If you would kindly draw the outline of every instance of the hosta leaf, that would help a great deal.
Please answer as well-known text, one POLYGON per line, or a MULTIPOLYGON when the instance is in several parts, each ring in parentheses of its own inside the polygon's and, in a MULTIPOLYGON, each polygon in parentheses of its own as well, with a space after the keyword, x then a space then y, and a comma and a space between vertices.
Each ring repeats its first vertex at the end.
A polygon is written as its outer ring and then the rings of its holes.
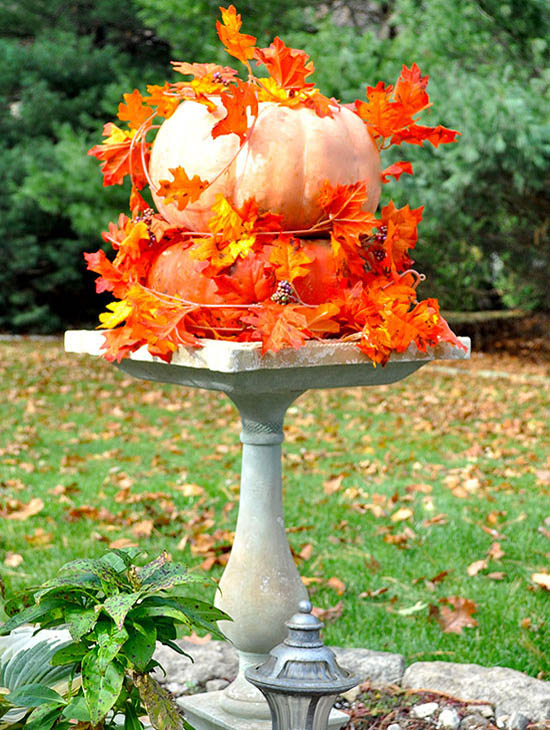
POLYGON ((141 593, 137 592, 127 594, 123 593, 108 597, 103 604, 104 611, 113 618, 118 629, 121 630, 128 612, 141 597, 141 593))
POLYGON ((0 627, 0 635, 5 635, 17 628, 28 623, 35 623, 40 618, 49 612, 49 611, 64 605, 64 601, 60 599, 50 599, 39 604, 29 607, 14 616, 13 616, 0 627))
POLYGON ((152 622, 145 622, 140 624, 136 623, 133 624, 133 630, 124 645, 123 650, 124 655, 138 672, 143 672, 151 659, 155 649, 157 634, 155 626, 152 622))
POLYGON ((138 688, 141 700, 146 710, 152 725, 157 730, 183 730, 184 726, 176 705, 173 699, 166 690, 161 687, 158 682, 149 675, 137 675, 135 682, 138 688))
POLYGON ((124 672, 121 666, 115 662, 109 664, 103 674, 100 670, 98 656, 96 651, 92 649, 84 658, 82 662, 82 685, 90 715, 92 725, 98 725, 118 699, 123 685, 124 672))
POLYGON ((29 684, 18 688, 12 692, 7 697, 8 701, 17 706, 22 707, 38 707, 45 703, 66 704, 65 700, 56 691, 45 685, 41 684, 29 684))

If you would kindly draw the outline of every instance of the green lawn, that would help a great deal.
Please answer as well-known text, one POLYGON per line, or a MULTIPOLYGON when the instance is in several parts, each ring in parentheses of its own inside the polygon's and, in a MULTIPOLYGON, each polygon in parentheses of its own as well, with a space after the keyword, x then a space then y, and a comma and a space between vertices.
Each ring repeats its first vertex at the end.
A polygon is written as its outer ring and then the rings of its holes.
MULTIPOLYGON (((550 381, 448 374, 430 365, 399 384, 372 389, 336 390, 304 394, 287 414, 284 470, 286 518, 290 541, 315 605, 342 615, 326 624, 325 637, 328 643, 402 652, 408 661, 436 659, 509 666, 550 680, 550 594, 533 583, 532 574, 550 570, 550 381), (442 632, 441 621, 455 617, 456 597, 474 602, 476 626, 466 626, 460 634, 442 632)), ((224 395, 136 381, 101 360, 64 354, 61 342, 0 342, 0 518, 0 571, 7 595, 53 574, 68 558, 99 555, 110 545, 138 544, 154 555, 165 547, 174 558, 218 577, 227 556, 237 514, 240 454, 236 412, 224 395)))

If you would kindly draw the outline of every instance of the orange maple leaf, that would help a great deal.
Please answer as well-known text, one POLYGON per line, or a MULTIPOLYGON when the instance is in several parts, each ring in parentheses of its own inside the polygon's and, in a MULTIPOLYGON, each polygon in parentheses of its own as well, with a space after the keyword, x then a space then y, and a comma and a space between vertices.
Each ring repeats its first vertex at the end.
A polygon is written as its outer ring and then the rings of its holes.
POLYGON ((429 78, 428 76, 422 76, 419 67, 414 62, 410 69, 404 64, 401 73, 395 86, 394 99, 412 116, 430 106, 429 99, 426 89, 429 78))
POLYGON ((196 79, 201 79, 207 77, 211 78, 215 81, 219 81, 225 84, 231 82, 237 74, 237 70, 230 67, 226 67, 213 63, 194 63, 171 61, 174 71, 184 75, 191 75, 196 79))
POLYGON ((407 161, 400 161, 392 164, 386 168, 382 172, 382 183, 386 183, 389 182, 389 178, 392 177, 398 180, 402 174, 407 174, 412 175, 413 171, 412 164, 407 161))
POLYGON ((160 180, 158 189, 155 193, 165 199, 165 204, 176 202, 178 210, 184 210, 189 203, 198 200, 204 190, 209 186, 209 182, 201 179, 197 174, 193 178, 189 178, 184 168, 180 166, 176 168, 169 168, 169 172, 173 175, 173 180, 160 180))
POLYGON ((377 219, 370 213, 363 209, 367 200, 366 185, 361 182, 333 186, 326 180, 322 185, 318 200, 332 227, 333 238, 351 248, 359 246, 359 235, 363 233, 370 233, 373 227, 378 224, 377 219))
POLYGON ((149 96, 143 98, 144 103, 151 107, 155 107, 156 115, 160 116, 166 119, 170 118, 176 110, 182 100, 180 96, 174 89, 173 85, 166 82, 163 86, 155 85, 148 85, 147 89, 149 96))
POLYGON ((397 132, 391 137, 391 144, 399 145, 403 142, 411 144, 422 145, 424 141, 430 142, 435 148, 442 144, 451 143, 456 141, 457 136, 459 136, 460 132, 445 127, 441 125, 435 127, 423 126, 424 125, 411 124, 408 128, 397 132))
POLYGON ((412 123, 412 117, 406 110, 392 101, 393 85, 386 86, 381 80, 376 87, 367 86, 367 101, 355 100, 355 111, 367 125, 375 139, 380 138, 384 139, 389 137, 397 131, 412 123))
POLYGON ((411 266, 412 262, 407 252, 416 246, 418 235, 417 228, 422 218, 423 210, 423 206, 411 210, 408 204, 400 209, 396 208, 392 200, 388 205, 383 207, 381 213, 381 225, 385 225, 388 230, 388 242, 391 241, 391 256, 397 271, 402 271, 411 266))
POLYGON ((122 184, 126 175, 130 175, 135 188, 141 189, 148 183, 144 168, 148 163, 150 152, 150 143, 135 140, 135 130, 124 131, 111 122, 104 125, 103 134, 107 138, 103 144, 93 146, 87 154, 103 161, 100 169, 104 177, 104 185, 108 186, 118 184, 122 184))
POLYGON ((285 280, 293 282, 295 278, 306 276, 309 272, 308 264, 312 264, 312 259, 307 255, 300 245, 299 241, 288 236, 281 236, 276 239, 271 247, 269 261, 275 267, 275 275, 279 281, 285 280))
POLYGON ((118 118, 122 121, 127 121, 131 130, 137 130, 145 123, 153 118, 155 114, 150 107, 144 104, 144 99, 139 91, 136 88, 132 93, 123 95, 124 103, 120 103, 118 107, 118 118))
POLYGON ((439 610, 438 621, 444 633, 454 633, 461 634, 464 627, 474 627, 478 626, 477 620, 472 616, 477 610, 477 604, 472 600, 457 596, 451 596, 440 601, 443 604, 439 610))
POLYGON ((276 37, 269 47, 261 49, 257 48, 254 51, 254 57, 257 62, 265 65, 272 79, 282 88, 294 90, 313 89, 314 83, 306 83, 305 79, 314 72, 314 65, 305 51, 289 48, 280 38, 276 37))
POLYGON ((237 85, 229 87, 227 91, 221 95, 221 101, 227 111, 226 116, 215 125, 212 130, 212 137, 216 138, 221 135, 233 133, 238 135, 241 142, 243 144, 249 129, 249 115, 246 109, 250 109, 250 115, 255 118, 258 113, 258 102, 256 90, 251 84, 238 80, 237 85))
POLYGON ((216 26, 218 35, 227 52, 245 64, 254 57, 256 39, 254 36, 243 34, 239 32, 242 25, 241 16, 237 12, 235 6, 231 5, 227 8, 220 7, 222 17, 222 21, 217 21, 216 26))
POLYGON ((248 315, 242 317, 242 321, 253 326, 262 340, 262 355, 269 351, 276 353, 285 347, 291 347, 297 349, 302 346, 307 338, 307 319, 301 312, 297 311, 296 306, 291 304, 283 305, 268 301, 248 315))

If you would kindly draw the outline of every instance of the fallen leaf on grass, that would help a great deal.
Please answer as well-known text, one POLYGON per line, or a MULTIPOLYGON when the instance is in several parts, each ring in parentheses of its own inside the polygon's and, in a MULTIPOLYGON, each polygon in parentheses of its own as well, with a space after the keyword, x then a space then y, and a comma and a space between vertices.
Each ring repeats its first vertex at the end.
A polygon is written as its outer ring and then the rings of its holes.
POLYGON ((173 488, 182 493, 184 497, 201 496, 204 492, 204 488, 199 485, 190 483, 186 483, 182 485, 177 485, 173 488))
POLYGON ((19 554, 15 553, 11 551, 7 551, 4 561, 4 563, 7 567, 16 568, 23 563, 23 556, 19 554))
POLYGON ((343 595, 346 589, 346 586, 344 582, 338 578, 333 576, 334 577, 329 578, 326 585, 335 590, 338 595, 343 595))
POLYGON ((414 605, 406 608, 400 609, 394 612, 403 616, 408 616, 423 610, 427 608, 428 604, 421 601, 417 601, 414 605))
POLYGON ((23 521, 29 519, 28 518, 37 514, 44 508, 44 504, 41 498, 32 498, 29 503, 25 504, 18 502, 15 510, 3 516, 10 520, 23 521))
POLYGON ((358 597, 364 599, 373 599, 385 593, 389 590, 389 587, 385 586, 387 587, 383 587, 373 590, 368 590, 360 593, 358 597))
POLYGON ((306 543, 302 548, 298 554, 298 557, 302 559, 303 560, 309 560, 312 554, 313 550, 313 545, 310 543, 306 543))
POLYGON ((301 576, 302 583, 306 586, 308 586, 312 584, 322 583, 323 581, 320 577, 315 577, 301 576))
POLYGON ((413 510, 407 507, 400 507, 391 517, 391 521, 395 523, 403 521, 408 519, 414 515, 413 510))
POLYGON ((531 576, 531 580, 537 585, 542 588, 546 590, 550 590, 550 573, 540 572, 542 573, 533 573, 531 576))
POLYGON ((505 573, 501 571, 497 571, 497 572, 488 573, 486 577, 492 580, 503 580, 506 574, 505 573))
POLYGON ((477 611, 477 604, 473 601, 469 599, 457 596, 452 596, 440 600, 441 607, 436 607, 438 614, 437 619, 443 632, 461 634, 464 627, 474 627, 478 626, 477 620, 473 618, 473 614, 477 611))
POLYGON ((444 525, 448 524, 447 519, 447 514, 440 513, 431 518, 424 520, 423 525, 425 527, 430 527, 436 525, 444 525))
POLYGON ((312 614, 322 621, 326 623, 334 621, 338 619, 342 615, 344 607, 343 601, 339 601, 335 606, 324 609, 314 606, 312 609, 312 614))
POLYGON ((50 546, 53 539, 53 534, 45 532, 44 528, 36 528, 34 532, 30 535, 25 535, 25 539, 27 543, 35 547, 43 547, 50 546))
POLYGON ((501 547, 500 542, 493 542, 490 547, 488 551, 488 557, 495 560, 500 560, 505 554, 501 547))
POLYGON ((323 487, 324 491, 328 496, 338 491, 341 486, 345 475, 342 474, 335 477, 329 479, 323 482, 323 487))
POLYGON ((109 548, 114 548, 121 549, 129 547, 138 547, 138 543, 134 540, 127 538, 119 538, 109 543, 109 548))
POLYGON ((152 533, 154 526, 154 521, 151 519, 147 520, 143 520, 134 524, 131 529, 133 536, 137 538, 144 537, 150 537, 152 533))
POLYGON ((485 559, 481 559, 483 560, 478 560, 470 564, 467 568, 467 574, 472 577, 478 574, 482 570, 487 569, 489 560, 485 559))

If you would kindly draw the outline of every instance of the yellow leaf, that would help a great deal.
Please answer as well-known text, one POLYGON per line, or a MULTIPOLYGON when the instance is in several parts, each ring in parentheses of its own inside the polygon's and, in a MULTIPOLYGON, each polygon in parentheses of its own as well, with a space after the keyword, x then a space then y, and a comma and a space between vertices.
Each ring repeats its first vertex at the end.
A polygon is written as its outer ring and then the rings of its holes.
POLYGON ((111 313, 106 312, 99 315, 99 319, 101 323, 97 328, 113 328, 125 320, 132 311, 132 308, 125 299, 120 301, 114 302, 107 305, 107 309, 111 310, 111 313))

